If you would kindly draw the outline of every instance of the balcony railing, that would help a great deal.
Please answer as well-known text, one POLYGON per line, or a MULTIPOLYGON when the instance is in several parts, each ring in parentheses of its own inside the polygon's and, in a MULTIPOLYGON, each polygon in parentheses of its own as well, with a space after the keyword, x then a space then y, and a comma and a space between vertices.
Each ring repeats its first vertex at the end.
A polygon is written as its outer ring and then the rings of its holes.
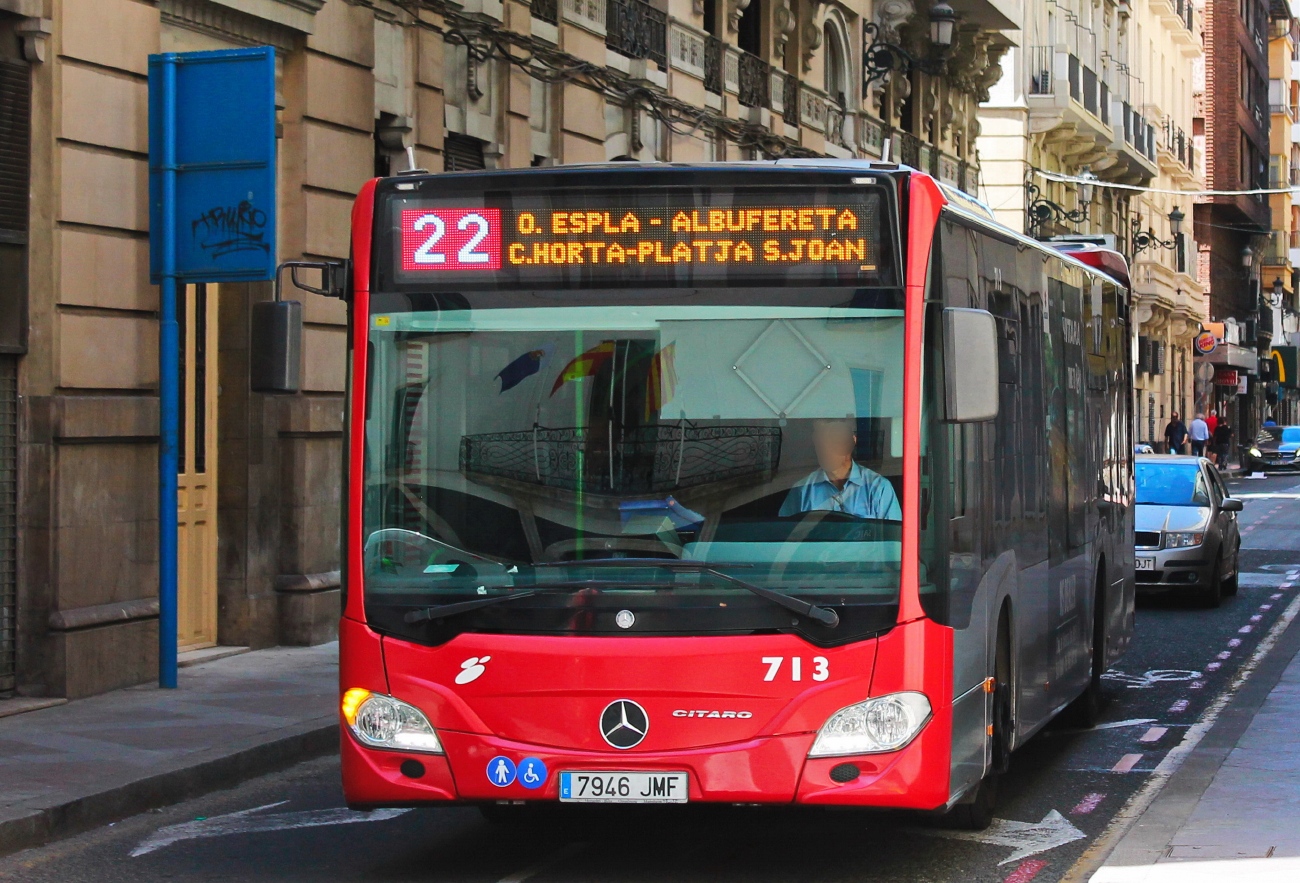
POLYGON ((558 24, 558 0, 531 0, 530 7, 532 17, 553 24, 558 24))
POLYGON ((741 104, 750 107, 769 107, 770 67, 760 57, 741 50, 738 67, 738 99, 741 104))
POLYGON ((1192 0, 1174 0, 1176 13, 1181 20, 1188 31, 1194 31, 1194 10, 1192 0))
POLYGON ((706 91, 716 95, 723 95, 724 74, 724 44, 720 39, 711 35, 706 35, 704 39, 704 51, 703 56, 704 84, 706 91))
POLYGON ((662 68, 667 69, 667 14, 639 0, 606 0, 606 47, 629 57, 654 61, 662 68))
POLYGON ((908 133, 895 130, 891 135, 897 143, 898 156, 901 163, 915 168, 921 168, 921 158, 920 154, 921 142, 914 136, 908 133))
POLYGON ((799 103, 800 91, 798 78, 795 74, 785 73, 783 81, 783 116, 787 122, 797 125, 799 120, 799 103))
POLYGON ((1270 104, 1270 114, 1277 114, 1282 115, 1293 114, 1292 106, 1288 104, 1270 104))

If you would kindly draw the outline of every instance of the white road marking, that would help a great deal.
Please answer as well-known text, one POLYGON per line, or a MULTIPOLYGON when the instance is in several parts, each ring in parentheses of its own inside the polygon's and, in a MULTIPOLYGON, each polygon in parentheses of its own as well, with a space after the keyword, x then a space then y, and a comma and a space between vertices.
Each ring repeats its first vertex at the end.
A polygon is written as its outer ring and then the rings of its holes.
POLYGON ((1217 661, 1209 663, 1205 666, 1206 671, 1217 671, 1221 667, 1222 663, 1217 661))
POLYGON ((383 821, 405 814, 410 809, 382 809, 366 813, 343 808, 315 810, 257 816, 253 814, 282 805, 289 801, 281 801, 249 809, 164 827, 143 841, 130 853, 131 857, 138 857, 185 840, 333 825, 383 821))
POLYGON ((1144 743, 1153 743, 1159 740, 1164 734, 1168 732, 1168 728, 1162 727, 1152 727, 1144 734, 1138 740, 1144 743))
POLYGON ((582 842, 576 842, 570 844, 547 857, 521 870, 500 879, 497 883, 521 883, 545 871, 554 866, 575 856, 588 848, 589 844, 582 842))
POLYGON ((1253 629, 1253 625, 1248 624, 1238 629, 1238 633, 1245 634, 1250 633, 1253 629))
POLYGON ((1039 823, 1029 823, 995 818, 985 831, 966 831, 935 829, 913 829, 918 832, 948 839, 955 839, 1014 848, 1013 852, 1000 862, 999 867, 1086 837, 1086 835, 1056 811, 1052 809, 1039 823))
POLYGON ((1225 660, 1231 657, 1231 652, 1225 650, 1216 655, 1219 660, 1225 660))
POLYGON ((1235 638, 1228 641, 1227 646, 1234 649, 1240 646, 1242 642, 1241 639, 1235 638))
MULTIPOLYGON (((1167 782, 1213 726, 1227 704, 1271 650, 1291 623, 1300 613, 1300 597, 1296 597, 1262 639, 1251 656, 1240 668, 1228 688, 1215 697, 1197 722, 1189 728, 1182 742, 1166 753, 1142 787, 1111 820, 1107 828, 1085 851, 1061 879, 1060 883, 1081 883, 1095 871, 1111 852, 1117 843, 1151 804, 1167 782)), ((1193 689, 1205 686, 1202 681, 1188 685, 1193 689)))
POLYGON ((1186 711, 1189 705, 1189 701, 1186 699, 1180 699, 1173 703, 1169 709, 1168 708, 1169 713, 1180 713, 1186 711))
POLYGON ((1144 755, 1140 753, 1134 754, 1126 754, 1112 767, 1111 772, 1124 773, 1131 772, 1144 755))

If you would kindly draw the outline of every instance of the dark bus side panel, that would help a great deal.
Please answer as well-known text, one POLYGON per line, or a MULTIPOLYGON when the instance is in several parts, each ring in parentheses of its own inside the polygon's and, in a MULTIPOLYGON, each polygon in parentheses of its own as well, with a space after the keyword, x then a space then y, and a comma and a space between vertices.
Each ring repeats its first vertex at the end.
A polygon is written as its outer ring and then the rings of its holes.
POLYGON ((1132 622, 1131 453, 1126 292, 1107 277, 1083 269, 1047 248, 1012 239, 959 216, 944 215, 938 233, 943 285, 931 295, 945 306, 986 309, 996 316, 1000 339, 998 419, 984 424, 948 425, 937 423, 924 468, 935 501, 923 544, 953 590, 946 615, 956 629, 955 698, 988 676, 1003 596, 1010 603, 1016 687, 1016 729, 1021 742, 1083 690, 1090 674, 1095 603, 1101 597, 1107 623, 1108 661, 1123 651, 1132 622), (1012 574, 993 586, 987 575, 1012 574))

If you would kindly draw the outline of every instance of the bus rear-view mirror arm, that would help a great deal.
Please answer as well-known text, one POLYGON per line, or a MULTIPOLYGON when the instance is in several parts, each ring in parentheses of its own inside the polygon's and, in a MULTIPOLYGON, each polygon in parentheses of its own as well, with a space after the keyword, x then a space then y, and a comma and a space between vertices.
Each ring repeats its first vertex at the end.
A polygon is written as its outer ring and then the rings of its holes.
POLYGON ((348 291, 348 264, 344 262, 322 261, 288 261, 279 265, 276 272, 273 301, 253 303, 250 313, 250 390, 263 393, 297 393, 301 386, 302 303, 284 299, 282 287, 284 271, 288 269, 293 287, 324 296, 345 299, 348 291), (320 283, 316 286, 308 284, 298 277, 298 270, 316 270, 320 272, 320 283))
POLYGON ((998 339, 996 320, 985 310, 946 307, 943 314, 943 338, 945 373, 945 420, 954 423, 984 422, 995 419, 999 410, 998 339))

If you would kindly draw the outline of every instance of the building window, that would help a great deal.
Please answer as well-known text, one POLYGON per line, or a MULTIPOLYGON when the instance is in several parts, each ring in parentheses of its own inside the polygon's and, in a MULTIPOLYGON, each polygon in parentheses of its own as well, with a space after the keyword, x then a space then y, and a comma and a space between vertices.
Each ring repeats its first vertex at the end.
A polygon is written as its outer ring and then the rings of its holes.
POLYGON ((825 50, 824 59, 824 89, 829 98, 843 107, 847 105, 846 84, 845 72, 846 68, 844 47, 839 28, 829 19, 824 26, 823 33, 825 50))

